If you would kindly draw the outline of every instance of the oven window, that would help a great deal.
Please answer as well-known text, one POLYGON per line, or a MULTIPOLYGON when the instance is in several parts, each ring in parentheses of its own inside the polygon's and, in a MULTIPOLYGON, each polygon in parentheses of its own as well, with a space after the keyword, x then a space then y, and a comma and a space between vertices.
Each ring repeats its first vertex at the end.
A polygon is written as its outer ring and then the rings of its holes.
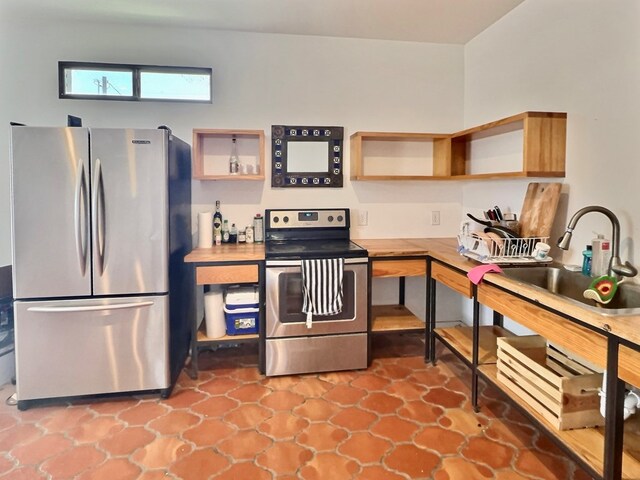
MULTIPOLYGON (((280 305, 278 306, 279 314, 279 319, 281 323, 289 323, 304 322, 307 315, 302 313, 303 300, 302 293, 302 277, 300 272, 283 273, 279 275, 279 291, 280 305)), ((346 320, 355 318, 355 283, 354 272, 346 269, 343 276, 343 308, 341 313, 329 316, 314 316, 312 321, 316 322, 332 320, 346 320)))

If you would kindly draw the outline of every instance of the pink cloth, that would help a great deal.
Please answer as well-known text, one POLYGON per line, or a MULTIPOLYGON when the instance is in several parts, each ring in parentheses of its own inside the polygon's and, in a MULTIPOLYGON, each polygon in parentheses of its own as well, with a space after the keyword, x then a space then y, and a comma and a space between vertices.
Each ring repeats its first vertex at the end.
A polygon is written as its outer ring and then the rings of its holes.
POLYGON ((494 272, 495 273, 502 273, 501 269, 498 265, 490 264, 482 265, 472 268, 467 274, 468 279, 477 286, 479 284, 486 273, 494 272))

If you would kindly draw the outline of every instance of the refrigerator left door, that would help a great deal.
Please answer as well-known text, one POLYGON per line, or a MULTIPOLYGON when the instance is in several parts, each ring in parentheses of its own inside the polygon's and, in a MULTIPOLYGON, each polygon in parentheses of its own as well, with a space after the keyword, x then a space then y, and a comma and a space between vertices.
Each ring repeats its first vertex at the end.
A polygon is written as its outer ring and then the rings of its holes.
POLYGON ((16 378, 16 393, 19 401, 58 397, 162 389, 169 387, 168 350, 168 296, 147 296, 142 297, 107 298, 90 300, 63 300, 57 301, 15 302, 16 378))
POLYGON ((89 142, 87 129, 74 128, 23 127, 17 126, 11 128, 11 188, 12 248, 14 297, 18 299, 54 297, 74 297, 91 295, 91 264, 89 212, 89 142))

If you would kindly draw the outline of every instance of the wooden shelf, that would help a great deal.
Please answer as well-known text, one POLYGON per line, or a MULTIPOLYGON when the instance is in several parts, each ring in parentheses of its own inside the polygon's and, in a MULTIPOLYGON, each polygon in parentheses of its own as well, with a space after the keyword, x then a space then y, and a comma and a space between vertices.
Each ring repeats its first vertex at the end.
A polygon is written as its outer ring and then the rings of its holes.
POLYGON ((265 163, 265 136, 263 130, 200 129, 193 129, 193 178, 199 180, 264 181, 265 163), (241 163, 251 166, 259 165, 259 174, 249 174, 229 175, 228 170, 228 163, 231 152, 232 140, 236 137, 238 155, 241 163))
POLYGON ((417 317, 404 305, 371 305, 372 323, 372 332, 415 332, 424 331, 425 327, 425 323, 417 317))
MULTIPOLYGON (((531 417, 537 421, 549 434, 554 436, 564 445, 601 475, 603 471, 604 431, 603 427, 559 431, 511 390, 497 378, 497 365, 481 365, 478 369, 479 373, 488 381, 493 384, 506 395, 517 405, 531 417)), ((636 479, 640 478, 640 434, 640 415, 633 415, 624 424, 624 440, 622 472, 622 479, 636 479)))
MULTIPOLYGON (((466 326, 455 326, 457 327, 439 328, 434 329, 434 333, 446 344, 451 348, 456 351, 470 363, 472 360, 472 349, 473 331, 472 327, 466 326)), ((495 364, 497 361, 497 337, 512 336, 513 334, 504 328, 496 326, 479 326, 479 347, 478 358, 479 364, 495 364)))
POLYGON ((377 181, 382 180, 470 180, 533 177, 565 177, 566 129, 566 113, 544 112, 524 112, 516 115, 451 134, 392 132, 356 132, 351 137, 351 180, 377 181), (521 170, 499 171, 484 173, 469 173, 469 165, 478 163, 472 154, 472 144, 478 140, 502 135, 522 130, 521 170), (398 174, 397 170, 381 173, 377 163, 395 168, 399 164, 411 164, 414 168, 405 174, 398 174), (432 145, 431 149, 415 147, 418 143, 428 143, 432 145), (403 157, 403 150, 411 151, 409 159, 403 157), (394 143, 406 146, 405 150, 399 146, 392 147, 394 143), (379 142, 377 150, 375 142, 379 142))
POLYGON ((355 180, 421 180, 432 179, 434 174, 429 167, 429 163, 444 155, 450 144, 448 134, 416 133, 404 132, 400 133, 384 132, 357 132, 350 136, 351 155, 350 179, 355 180), (406 174, 395 174, 398 170, 399 165, 409 169, 406 174), (421 174, 414 173, 422 170, 421 174), (369 152, 372 148, 376 152, 369 152))
POLYGON ((217 338, 210 338, 206 336, 205 329, 206 329, 204 321, 197 332, 197 341, 199 345, 208 344, 212 345, 218 343, 245 343, 249 341, 257 341, 260 335, 256 334, 228 335, 217 338))
MULTIPOLYGON (((467 170, 467 163, 475 161, 470 153, 472 142, 490 137, 494 137, 516 131, 522 131, 522 170, 517 172, 512 172, 513 176, 540 177, 565 177, 566 129, 566 113, 542 112, 524 112, 519 114, 455 133, 451 137, 451 176, 469 176, 467 170)), ((494 173, 479 173, 470 175, 473 179, 488 178, 493 178, 494 173)))

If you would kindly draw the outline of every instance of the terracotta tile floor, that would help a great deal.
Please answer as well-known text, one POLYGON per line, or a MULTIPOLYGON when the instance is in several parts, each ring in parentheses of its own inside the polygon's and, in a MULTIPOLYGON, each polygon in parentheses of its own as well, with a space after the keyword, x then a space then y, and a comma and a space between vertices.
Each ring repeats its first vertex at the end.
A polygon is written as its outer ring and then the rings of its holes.
MULTIPOLYGON (((555 446, 489 388, 481 389, 482 412, 474 414, 469 399, 469 371, 451 354, 443 350, 436 367, 425 365, 422 358, 423 344, 417 336, 387 336, 374 339, 374 362, 369 370, 285 377, 263 378, 256 369, 256 345, 201 353, 201 372, 196 382, 183 373, 173 394, 167 401, 145 395, 101 402, 85 401, 34 408, 23 412, 3 404, 0 408, 0 477, 6 479, 204 479, 209 478, 242 480, 285 479, 417 479, 454 480, 497 479, 501 480, 530 479, 586 480, 590 478, 562 454, 555 446)), ((5 386, 0 392, 5 398, 12 393, 13 386, 5 386)))

